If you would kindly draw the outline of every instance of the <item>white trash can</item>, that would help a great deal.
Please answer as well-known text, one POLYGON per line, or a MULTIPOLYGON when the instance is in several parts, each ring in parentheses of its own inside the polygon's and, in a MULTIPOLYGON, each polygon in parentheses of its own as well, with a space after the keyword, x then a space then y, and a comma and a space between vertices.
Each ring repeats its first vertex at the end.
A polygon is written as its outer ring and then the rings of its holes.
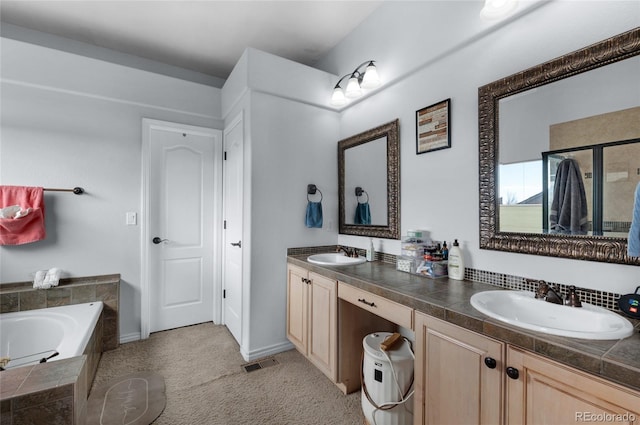
POLYGON ((362 406, 363 412, 369 425, 411 425, 413 421, 413 374, 414 356, 409 342, 403 339, 391 350, 384 352, 380 347, 381 343, 393 333, 385 332, 378 332, 366 336, 363 340, 364 355, 363 360, 363 371, 362 406))

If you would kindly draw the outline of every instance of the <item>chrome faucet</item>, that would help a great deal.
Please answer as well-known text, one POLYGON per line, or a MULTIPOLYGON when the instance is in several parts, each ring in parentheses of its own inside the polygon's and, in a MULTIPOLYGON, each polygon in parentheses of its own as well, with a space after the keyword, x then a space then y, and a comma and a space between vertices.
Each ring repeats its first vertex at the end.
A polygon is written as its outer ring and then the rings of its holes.
POLYGON ((346 256, 356 258, 358 257, 358 254, 356 248, 350 248, 338 245, 336 251, 337 252, 344 251, 345 255, 346 256))
POLYGON ((549 285, 543 280, 538 280, 538 287, 535 294, 535 299, 541 299, 556 304, 565 305, 573 307, 583 307, 576 291, 576 287, 572 285, 569 288, 566 298, 561 295, 558 290, 549 285))

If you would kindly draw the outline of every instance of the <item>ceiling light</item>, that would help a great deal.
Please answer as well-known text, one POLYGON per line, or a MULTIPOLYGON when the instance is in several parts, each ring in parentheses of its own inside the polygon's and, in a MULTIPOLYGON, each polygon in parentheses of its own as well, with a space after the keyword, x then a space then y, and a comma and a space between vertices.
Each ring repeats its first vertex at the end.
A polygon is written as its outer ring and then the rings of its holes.
POLYGON ((489 19, 497 19, 505 16, 514 10, 517 5, 517 0, 485 0, 485 4, 480 14, 482 18, 489 19))
POLYGON ((363 89, 372 89, 382 85, 373 60, 369 60, 358 66, 353 72, 342 77, 340 79, 334 88, 331 100, 331 105, 336 106, 344 106, 347 102, 347 98, 353 99, 362 96, 363 92, 363 89), (348 77, 349 78, 346 88, 344 92, 340 84, 348 77), (364 72, 361 72, 361 68, 366 67, 364 72))

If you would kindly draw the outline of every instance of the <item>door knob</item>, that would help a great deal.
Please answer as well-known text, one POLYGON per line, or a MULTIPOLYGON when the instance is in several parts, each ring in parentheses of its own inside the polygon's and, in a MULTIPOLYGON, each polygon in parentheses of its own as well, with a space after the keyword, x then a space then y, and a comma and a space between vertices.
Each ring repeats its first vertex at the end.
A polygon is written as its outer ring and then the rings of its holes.
POLYGON ((241 241, 236 242, 238 243, 231 243, 231 245, 237 247, 241 248, 241 241))
POLYGON ((159 244, 163 242, 168 241, 167 239, 162 239, 159 237, 154 237, 152 240, 153 243, 155 244, 159 244))

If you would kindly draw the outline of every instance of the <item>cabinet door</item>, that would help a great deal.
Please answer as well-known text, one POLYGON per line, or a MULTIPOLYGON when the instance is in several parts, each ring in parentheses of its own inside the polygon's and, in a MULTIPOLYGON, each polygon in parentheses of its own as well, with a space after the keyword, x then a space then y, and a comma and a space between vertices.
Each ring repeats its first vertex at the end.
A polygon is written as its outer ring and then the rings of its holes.
POLYGON ((519 377, 507 379, 507 420, 509 424, 567 424, 591 422, 636 424, 640 423, 640 393, 612 383, 597 377, 531 353, 512 347, 507 348, 507 366, 517 369, 519 377))
POLYGON ((307 355, 308 324, 307 320, 308 316, 308 284, 307 271, 299 267, 288 265, 287 272, 287 337, 296 347, 303 355, 307 355))
POLYGON ((503 423, 504 344, 481 335, 429 316, 416 312, 415 317, 416 322, 415 373, 416 393, 414 415, 414 425, 430 424, 437 425, 452 424, 479 425, 503 423))
POLYGON ((310 272, 309 277, 311 281, 309 300, 309 334, 308 357, 315 365, 333 381, 337 380, 336 371, 337 345, 337 282, 317 274, 310 272))

